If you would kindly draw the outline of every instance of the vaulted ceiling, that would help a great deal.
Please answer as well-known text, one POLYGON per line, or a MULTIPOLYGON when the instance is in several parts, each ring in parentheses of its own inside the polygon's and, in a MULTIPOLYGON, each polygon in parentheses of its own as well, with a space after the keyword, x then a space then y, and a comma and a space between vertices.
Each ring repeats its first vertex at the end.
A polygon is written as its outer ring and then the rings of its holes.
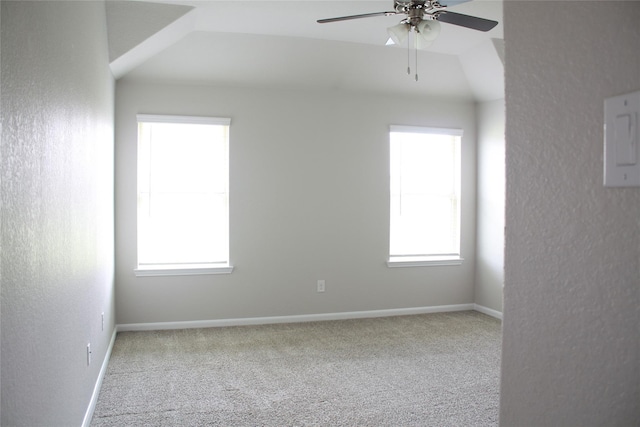
POLYGON ((403 16, 374 17, 318 25, 316 19, 392 10, 392 0, 313 1, 309 0, 269 1, 220 0, 198 1, 163 0, 159 2, 110 0, 106 3, 111 67, 116 78, 148 81, 259 87, 313 88, 445 97, 483 101, 504 98, 502 19, 502 2, 497 0, 441 1, 453 11, 495 20, 501 22, 496 28, 486 33, 444 23, 439 37, 430 47, 416 51, 405 46, 385 46, 388 36, 386 28, 398 23, 403 16), (416 55, 419 80, 415 81, 416 55), (407 75, 408 64, 412 74, 407 75))

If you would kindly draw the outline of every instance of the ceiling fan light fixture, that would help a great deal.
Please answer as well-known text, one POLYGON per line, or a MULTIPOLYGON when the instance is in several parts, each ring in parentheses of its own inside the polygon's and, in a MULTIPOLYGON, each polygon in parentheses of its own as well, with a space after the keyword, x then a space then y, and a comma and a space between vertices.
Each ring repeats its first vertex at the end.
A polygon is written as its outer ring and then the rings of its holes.
POLYGON ((386 29, 390 37, 394 44, 399 45, 403 44, 403 42, 407 39, 409 32, 410 26, 406 23, 400 23, 386 29))
POLYGON ((417 26, 417 34, 418 48, 422 48, 431 45, 432 42, 436 40, 440 33, 440 22, 433 20, 422 20, 417 26))

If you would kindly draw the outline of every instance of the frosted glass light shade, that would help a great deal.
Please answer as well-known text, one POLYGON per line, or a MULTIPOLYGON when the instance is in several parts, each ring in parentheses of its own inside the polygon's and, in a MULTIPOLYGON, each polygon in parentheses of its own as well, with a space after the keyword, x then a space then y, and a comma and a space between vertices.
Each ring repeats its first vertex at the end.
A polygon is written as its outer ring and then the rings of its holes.
POLYGON ((432 44, 433 41, 436 40, 440 33, 440 22, 433 20, 423 20, 416 26, 417 32, 417 48, 423 48, 427 47, 432 44))
POLYGON ((407 39, 409 32, 409 28, 410 28, 409 24, 400 23, 391 27, 387 28, 388 33, 390 37, 394 44, 400 45, 407 39))

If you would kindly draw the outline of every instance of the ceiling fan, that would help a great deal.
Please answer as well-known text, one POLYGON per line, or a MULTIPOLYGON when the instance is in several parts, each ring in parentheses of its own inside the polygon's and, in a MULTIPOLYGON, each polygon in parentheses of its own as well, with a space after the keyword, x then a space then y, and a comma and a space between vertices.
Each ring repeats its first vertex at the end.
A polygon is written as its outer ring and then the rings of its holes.
POLYGON ((443 22, 468 28, 485 32, 494 28, 499 22, 482 18, 453 12, 446 10, 447 6, 441 4, 436 0, 394 0, 394 4, 393 11, 378 12, 323 19, 317 20, 318 23, 328 23, 370 17, 398 15, 404 14, 407 17, 400 22, 406 24, 416 28, 422 21, 434 21, 443 22))
MULTIPOLYGON (((400 23, 387 29, 390 37, 388 44, 401 44, 406 38, 409 43, 409 34, 414 33, 416 53, 416 71, 415 80, 418 81, 417 66, 417 50, 429 46, 438 36, 440 32, 440 22, 451 24, 475 30, 486 32, 494 28, 499 23, 492 20, 458 13, 447 10, 447 6, 442 4, 437 0, 394 0, 393 11, 376 12, 316 20, 320 24, 349 20, 372 17, 399 15, 406 15, 400 23)), ((410 69, 408 65, 406 73, 410 74, 410 69)), ((456 4, 462 2, 458 0, 456 4)))

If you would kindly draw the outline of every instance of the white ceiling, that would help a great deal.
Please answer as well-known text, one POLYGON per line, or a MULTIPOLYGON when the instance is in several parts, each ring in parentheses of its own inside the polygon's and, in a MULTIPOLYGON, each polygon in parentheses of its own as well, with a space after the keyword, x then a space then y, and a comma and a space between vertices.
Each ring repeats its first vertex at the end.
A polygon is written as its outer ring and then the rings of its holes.
POLYGON ((156 0, 152 3, 109 1, 108 6, 109 39, 114 76, 124 79, 251 86, 306 87, 452 97, 483 101, 503 97, 502 34, 502 2, 495 0, 478 0, 455 4, 456 0, 447 2, 452 11, 500 21, 496 28, 486 33, 442 23, 440 36, 429 48, 418 52, 418 82, 414 81, 415 65, 415 51, 408 52, 406 47, 384 46, 388 38, 386 28, 398 23, 403 16, 375 17, 323 24, 316 23, 316 19, 392 10, 392 0, 313 1, 309 0, 272 1, 268 0, 196 1, 156 0), (407 62, 410 57, 412 76, 407 76, 407 62))

